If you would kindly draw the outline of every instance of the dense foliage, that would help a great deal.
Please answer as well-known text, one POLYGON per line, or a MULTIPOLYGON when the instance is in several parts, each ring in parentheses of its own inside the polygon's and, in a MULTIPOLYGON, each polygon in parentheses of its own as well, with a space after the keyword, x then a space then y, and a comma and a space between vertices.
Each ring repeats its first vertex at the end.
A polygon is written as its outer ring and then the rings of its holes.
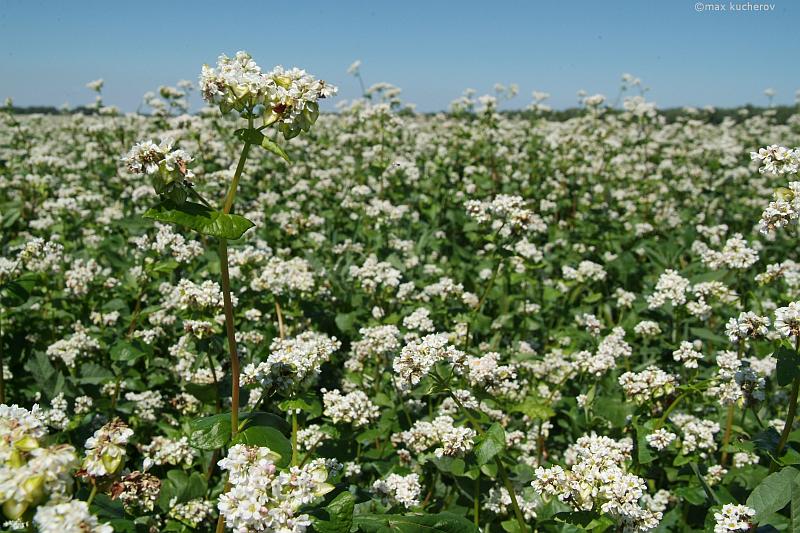
POLYGON ((98 101, 96 115, 4 115, 0 137, 0 499, 8 530, 57 531, 407 531, 744 531, 759 524, 790 531, 800 527, 800 431, 793 431, 800 376, 800 263, 795 262, 800 183, 787 183, 800 158, 798 152, 765 145, 800 145, 800 116, 777 123, 771 112, 713 122, 701 111, 668 122, 641 95, 625 98, 622 112, 610 112, 600 96, 588 96, 579 117, 550 121, 536 105, 526 116, 501 116, 495 97, 464 96, 447 115, 416 116, 388 85, 378 85, 334 114, 319 115, 315 102, 336 90, 298 71, 261 72, 246 55, 237 55, 202 73, 202 94, 211 106, 189 116, 184 100, 189 84, 147 96, 153 114, 122 114, 98 101))

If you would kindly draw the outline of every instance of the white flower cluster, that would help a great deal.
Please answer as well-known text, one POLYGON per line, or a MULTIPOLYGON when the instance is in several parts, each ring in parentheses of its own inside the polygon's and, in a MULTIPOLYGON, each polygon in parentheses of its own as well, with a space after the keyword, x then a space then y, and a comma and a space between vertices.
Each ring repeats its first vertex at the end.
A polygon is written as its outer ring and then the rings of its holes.
POLYGON ((416 309, 409 315, 403 318, 403 326, 408 329, 426 333, 434 331, 435 327, 433 322, 430 318, 430 312, 427 308, 421 307, 416 309))
POLYGON ((300 508, 313 502, 331 490, 333 486, 326 484, 328 473, 323 460, 315 460, 301 467, 295 466, 284 472, 279 471, 275 462, 280 457, 268 448, 237 444, 230 448, 227 457, 219 461, 220 468, 228 472, 231 489, 220 496, 218 508, 228 527, 238 533, 264 532, 279 531, 289 533, 303 533, 311 523, 310 516, 298 512, 300 508))
POLYGON ((282 295, 288 292, 303 293, 309 293, 313 291, 315 286, 315 278, 314 271, 309 262, 297 256, 287 260, 277 257, 271 257, 263 268, 257 274, 250 284, 251 289, 258 292, 266 291, 276 295, 282 295))
POLYGON ((47 435, 38 406, 34 405, 31 411, 14 405, 9 406, 4 404, 0 406, 0 502, 4 513, 9 519, 18 520, 26 511, 46 498, 53 502, 67 501, 73 485, 72 474, 78 463, 74 447, 65 444, 43 447, 40 441, 47 435))
POLYGON ((345 368, 352 372, 360 372, 363 368, 365 362, 372 360, 381 360, 390 357, 400 349, 400 331, 395 325, 387 325, 359 329, 359 333, 362 339, 352 342, 351 347, 351 355, 345 363, 345 368))
POLYGON ((466 374, 466 378, 470 385, 487 391, 494 396, 510 396, 520 390, 520 384, 516 381, 517 375, 517 370, 514 364, 500 364, 500 354, 496 352, 489 352, 480 357, 466 356, 463 362, 456 368, 466 374))
POLYGON ((683 432, 683 438, 681 444, 681 450, 684 455, 700 450, 700 457, 707 457, 709 452, 713 452, 718 447, 713 436, 720 431, 720 427, 718 423, 708 420, 701 419, 695 416, 683 413, 675 413, 669 419, 683 432))
POLYGON ((752 528, 752 524, 751 520, 756 514, 755 510, 747 506, 735 504, 725 504, 719 512, 714 513, 715 524, 714 527, 714 533, 722 533, 748 531, 752 528))
POLYGON ((752 312, 741 312, 738 318, 731 317, 726 325, 726 334, 732 343, 737 344, 749 339, 755 340, 765 338, 769 331, 770 321, 768 317, 759 316, 752 312))
POLYGON ((626 372, 619 377, 618 381, 626 396, 640 405, 652 399, 656 399, 668 396, 673 393, 678 384, 677 377, 664 371, 656 366, 650 366, 640 372, 626 372))
POLYGON ((725 406, 733 404, 737 402, 744 396, 744 392, 738 382, 737 376, 745 376, 739 372, 741 364, 738 354, 734 351, 727 350, 718 352, 716 359, 718 369, 715 382, 709 388, 705 394, 716 398, 719 403, 725 406))
POLYGON ((690 369, 694 369, 698 368, 698 361, 703 359, 703 353, 695 349, 696 342, 682 341, 679 346, 672 354, 675 361, 679 362, 683 362, 684 367, 690 369))
POLYGON ((649 309, 656 309, 663 306, 668 301, 675 307, 686 303, 686 294, 690 289, 691 283, 687 279, 682 277, 677 271, 669 269, 660 275, 656 284, 654 293, 647 296, 647 301, 649 309))
POLYGON ((250 364, 243 370, 243 376, 245 383, 259 382, 266 387, 274 387, 285 391, 302 385, 312 380, 319 374, 321 364, 329 359, 332 354, 341 347, 341 342, 334 337, 330 337, 324 334, 309 331, 292 338, 281 339, 277 338, 273 340, 267 360, 256 365, 250 364))
POLYGON ((576 462, 568 471, 557 465, 549 468, 537 467, 532 485, 539 495, 555 497, 579 511, 595 510, 611 517, 628 531, 646 531, 657 527, 662 517, 662 513, 645 508, 639 503, 645 494, 646 486, 645 480, 625 471, 624 461, 630 459, 631 442, 617 442, 607 438, 593 435, 581 437, 575 447, 576 462))
POLYGON ((775 320, 774 325, 775 329, 781 336, 795 340, 800 334, 800 301, 790 302, 787 306, 775 309, 775 320))
POLYGON ((589 281, 603 281, 608 274, 602 265, 586 260, 584 260, 579 263, 577 268, 566 265, 562 267, 562 274, 565 280, 574 280, 581 284, 589 281))
POLYGON ((126 446, 130 438, 135 433, 123 421, 116 419, 109 422, 95 432, 92 437, 88 438, 85 444, 85 455, 83 466, 89 476, 96 477, 106 476, 115 474, 122 468, 126 454, 126 446))
POLYGON ((490 224, 492 230, 498 232, 500 236, 508 237, 514 233, 533 231, 541 232, 546 230, 546 226, 540 217, 527 208, 525 201, 522 197, 503 194, 499 194, 489 201, 470 200, 465 203, 467 214, 481 224, 490 224))
POLYGON ((40 533, 113 533, 114 529, 111 525, 99 523, 98 518, 91 514, 87 503, 79 500, 71 500, 66 502, 38 507, 33 520, 40 533))
POLYGON ((147 390, 140 392, 127 392, 124 399, 134 403, 134 412, 137 417, 144 421, 153 422, 157 420, 157 414, 164 406, 163 398, 160 392, 153 390, 147 390))
POLYGON ((373 490, 379 495, 381 495, 386 502, 392 505, 397 504, 401 505, 407 509, 419 505, 419 497, 422 489, 419 480, 419 476, 415 473, 409 474, 404 476, 392 473, 383 479, 376 480, 373 484, 373 490))
POLYGON ((156 476, 138 471, 134 471, 124 476, 112 485, 112 495, 115 495, 120 500, 127 511, 134 514, 153 511, 161 489, 161 480, 156 476))
POLYGON ((659 451, 663 450, 671 444, 677 437, 677 435, 662 428, 660 428, 645 436, 645 438, 648 445, 659 451))
POLYGON ((317 100, 332 96, 337 92, 337 88, 321 80, 317 80, 303 70, 295 68, 287 70, 280 66, 275 67, 272 71, 264 73, 248 53, 239 50, 233 59, 223 54, 219 58, 215 69, 204 64, 200 78, 201 92, 204 99, 211 104, 218 105, 224 114, 233 109, 241 113, 256 106, 264 106, 264 124, 279 122, 285 124, 303 123, 301 119, 305 118, 313 124, 318 113, 317 100))
POLYGON ((400 271, 387 262, 378 261, 377 255, 371 254, 365 261, 362 266, 352 265, 349 268, 349 274, 351 278, 358 279, 365 291, 369 293, 373 293, 380 287, 395 288, 399 286, 402 275, 400 271))
POLYGON ((476 432, 470 428, 455 426, 453 417, 446 415, 440 415, 431 421, 417 420, 411 428, 398 434, 393 435, 392 442, 401 443, 416 453, 421 453, 432 447, 437 446, 434 452, 437 457, 448 456, 460 456, 472 449, 476 432))
POLYGON ((1 283, 20 274, 23 269, 34 272, 58 272, 61 268, 64 247, 59 243, 52 241, 46 241, 42 238, 36 237, 26 242, 17 254, 15 260, 0 257, 0 283, 1 283))
MULTIPOLYGON (((178 308, 182 310, 192 309, 199 310, 217 310, 222 309, 223 303, 223 295, 218 283, 208 280, 199 285, 187 279, 181 279, 175 288, 171 297, 176 303, 178 308)), ((238 302, 236 298, 232 295, 233 304, 235 307, 238 302)))
POLYGON ((740 233, 736 233, 733 237, 729 238, 721 251, 716 251, 711 249, 705 244, 699 241, 694 244, 693 248, 700 256, 702 263, 713 270, 718 270, 723 268, 730 269, 746 269, 750 267, 758 261, 759 256, 757 251, 749 247, 747 242, 740 233))
POLYGON ((800 182, 796 181, 787 183, 787 187, 777 189, 773 195, 774 199, 767 206, 762 213, 759 223, 759 229, 762 234, 770 234, 776 230, 787 226, 791 223, 796 222, 800 216, 800 182))
POLYGON ((181 149, 173 149, 173 139, 165 136, 158 145, 151 140, 136 143, 122 160, 126 164, 129 171, 135 174, 151 175, 161 172, 171 173, 178 172, 180 177, 190 179, 195 175, 188 169, 188 165, 193 159, 187 152, 181 149))
POLYGON ((162 436, 154 436, 149 444, 141 446, 141 450, 144 457, 144 470, 148 470, 153 465, 182 465, 187 467, 191 465, 194 457, 194 453, 188 442, 187 436, 179 439, 172 439, 162 436))
POLYGON ((587 350, 578 351, 572 354, 576 369, 599 377, 609 370, 616 366, 617 359, 624 357, 630 357, 632 350, 631 346, 624 340, 625 332, 623 328, 616 327, 599 343, 597 351, 593 353, 587 350))
POLYGON ((655 337, 661 333, 661 329, 658 323, 653 321, 647 320, 643 320, 634 325, 634 333, 643 337, 655 337))
POLYGON ((141 252, 153 251, 159 254, 168 254, 179 263, 188 263, 203 254, 203 248, 200 242, 193 240, 188 240, 181 234, 174 231, 171 226, 164 224, 157 224, 157 233, 152 241, 147 235, 132 238, 131 241, 141 252))
MULTIPOLYGON (((488 496, 484 504, 484 508, 500 516, 507 516, 512 514, 512 503, 510 495, 508 491, 504 486, 490 488, 488 496)), ((515 490, 516 499, 525 519, 531 521, 537 517, 536 508, 540 503, 538 497, 530 498, 525 498, 523 492, 515 490)))
POLYGON ((323 388, 321 391, 323 393, 324 415, 330 417, 335 424, 342 423, 347 423, 351 424, 355 427, 362 427, 378 417, 380 413, 379 407, 372 402, 367 394, 360 390, 357 390, 344 395, 337 389, 329 391, 323 388))
POLYGON ((791 149, 776 145, 771 145, 750 153, 751 160, 759 162, 759 172, 763 173, 778 174, 792 174, 797 173, 800 168, 800 148, 791 149))
POLYGON ((443 333, 428 335, 419 340, 414 340, 403 347, 399 356, 395 357, 393 366, 400 388, 409 388, 418 384, 438 361, 448 361, 455 362, 464 360, 465 354, 449 344, 448 335, 443 333))
POLYGON ((84 327, 80 323, 76 324, 74 333, 68 337, 57 341, 47 348, 46 353, 51 359, 60 359, 68 368, 75 368, 78 359, 100 348, 99 342, 89 335, 84 327))
POLYGON ((182 523, 187 525, 192 528, 197 528, 197 526, 205 522, 213 515, 215 506, 213 502, 201 499, 195 499, 187 502, 179 503, 172 508, 169 512, 169 516, 182 523))

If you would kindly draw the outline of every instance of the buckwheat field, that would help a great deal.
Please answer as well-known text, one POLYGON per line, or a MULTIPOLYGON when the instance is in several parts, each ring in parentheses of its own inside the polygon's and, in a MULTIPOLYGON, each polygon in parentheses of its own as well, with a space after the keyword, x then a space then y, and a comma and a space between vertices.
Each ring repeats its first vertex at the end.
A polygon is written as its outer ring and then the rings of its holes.
MULTIPOLYGON (((574 117, 557 120, 540 92, 524 114, 497 111, 514 88, 499 87, 494 95, 463 94, 446 113, 419 114, 388 83, 368 87, 363 98, 340 102, 336 113, 319 113, 320 100, 335 98, 337 88, 300 69, 265 66, 243 51, 198 68, 199 79, 145 95, 148 113, 124 113, 103 102, 101 79, 88 85, 98 99, 85 113, 19 114, 9 104, 0 115, 0 491, 3 530, 52 533, 109 532, 477 532, 800 531, 800 427, 796 419, 800 378, 800 271, 797 222, 800 214, 800 115, 742 111, 719 119, 709 110, 687 110, 668 119, 628 75, 618 101, 585 94, 574 117), (191 92, 201 95, 206 107, 189 110, 191 92)), ((361 81, 358 63, 349 72, 361 81)))

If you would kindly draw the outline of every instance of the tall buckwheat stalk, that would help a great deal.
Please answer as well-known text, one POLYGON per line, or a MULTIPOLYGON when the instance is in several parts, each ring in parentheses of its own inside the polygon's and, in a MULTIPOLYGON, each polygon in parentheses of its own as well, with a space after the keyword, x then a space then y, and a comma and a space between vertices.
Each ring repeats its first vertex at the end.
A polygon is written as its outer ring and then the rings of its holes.
MULTIPOLYGON (((146 212, 144 216, 158 221, 178 224, 208 236, 217 237, 226 334, 230 361, 231 393, 230 436, 235 437, 239 430, 240 364, 237 349, 228 255, 228 241, 239 239, 254 223, 233 212, 238 188, 251 147, 260 147, 289 161, 288 154, 269 135, 270 128, 288 140, 304 132, 308 132, 319 116, 318 100, 334 95, 337 89, 297 68, 287 70, 279 66, 268 72, 263 72, 248 53, 240 51, 232 58, 220 56, 216 68, 203 65, 200 80, 202 97, 210 104, 218 107, 222 115, 231 115, 247 121, 247 127, 232 132, 243 143, 237 165, 220 209, 215 209, 192 185, 193 174, 189 167, 192 158, 183 150, 174 148, 171 140, 166 139, 157 145, 151 141, 137 143, 125 158, 130 171, 149 176, 161 202, 146 212)), ((296 438, 297 423, 293 414, 292 466, 297 464, 296 438)), ((221 512, 216 531, 224 530, 225 513, 221 512)), ((237 523, 236 516, 228 516, 229 523, 237 523)))

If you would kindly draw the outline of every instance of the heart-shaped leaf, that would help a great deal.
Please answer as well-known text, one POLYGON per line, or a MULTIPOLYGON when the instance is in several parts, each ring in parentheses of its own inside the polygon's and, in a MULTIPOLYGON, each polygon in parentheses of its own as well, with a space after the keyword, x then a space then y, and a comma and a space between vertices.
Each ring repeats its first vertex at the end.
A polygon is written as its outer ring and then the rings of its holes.
POLYGON ((227 214, 193 202, 185 202, 179 205, 169 200, 165 200, 144 213, 143 217, 163 222, 171 223, 187 227, 205 235, 233 240, 238 239, 249 229, 254 226, 253 222, 239 215, 227 214))

